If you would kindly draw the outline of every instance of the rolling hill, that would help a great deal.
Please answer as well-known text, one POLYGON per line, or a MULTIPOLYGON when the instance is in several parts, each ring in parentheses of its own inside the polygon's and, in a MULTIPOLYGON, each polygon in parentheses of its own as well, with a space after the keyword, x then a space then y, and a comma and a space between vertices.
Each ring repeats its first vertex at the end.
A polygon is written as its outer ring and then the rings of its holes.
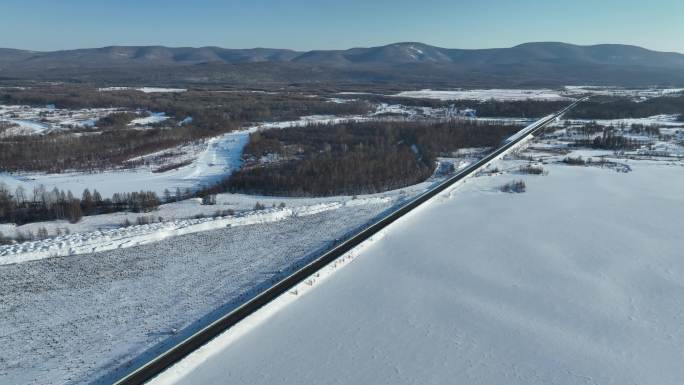
POLYGON ((684 55, 678 53, 658 52, 635 46, 608 44, 585 46, 551 42, 521 44, 510 48, 469 50, 441 48, 419 43, 406 42, 367 48, 353 48, 345 50, 319 50, 304 52, 282 49, 228 49, 216 47, 185 48, 173 48, 161 46, 121 46, 48 52, 40 52, 11 49, 0 49, 0 79, 42 79, 112 81, 132 81, 143 78, 149 81, 192 82, 224 82, 240 84, 277 83, 354 83, 448 85, 474 85, 521 86, 583 84, 632 86, 641 85, 684 85, 684 55))

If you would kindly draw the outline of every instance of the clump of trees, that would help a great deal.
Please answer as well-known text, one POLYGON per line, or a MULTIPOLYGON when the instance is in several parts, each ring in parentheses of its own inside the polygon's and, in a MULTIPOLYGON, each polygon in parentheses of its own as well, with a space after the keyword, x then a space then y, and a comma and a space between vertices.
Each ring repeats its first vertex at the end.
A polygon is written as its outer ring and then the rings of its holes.
POLYGON ((101 118, 96 121, 95 126, 101 129, 114 128, 121 128, 125 127, 134 119, 140 117, 149 116, 149 112, 142 112, 141 114, 137 114, 132 112, 116 112, 101 118))
POLYGON ((205 190, 202 194, 228 191, 270 195, 310 196, 349 195, 379 192, 402 187, 420 182, 431 176, 435 169, 437 156, 450 156, 453 151, 468 147, 492 147, 519 130, 519 126, 469 121, 439 121, 421 122, 375 121, 371 122, 349 122, 334 124, 321 124, 283 130, 271 130, 253 134, 244 152, 245 164, 242 168, 215 186, 205 190), (260 160, 266 157, 279 160, 265 163, 260 160))
MULTIPOLYGON (((580 134, 587 136, 596 134, 604 131, 605 127, 601 125, 594 121, 587 123, 575 128, 574 127, 574 131, 580 134)), ((565 121, 568 122, 570 121, 565 121)))
POLYGON ((580 166, 586 165, 587 162, 580 156, 576 157, 566 157, 561 161, 564 163, 568 165, 578 166, 582 165, 580 166))
POLYGON ((659 137, 661 134, 659 126, 651 125, 637 124, 635 123, 630 125, 630 131, 637 134, 644 134, 650 136, 659 137))
POLYGON ((546 171, 542 166, 538 165, 526 164, 527 165, 523 165, 519 166, 519 173, 523 174, 540 175, 546 175, 546 171))
POLYGON ((115 193, 112 198, 104 199, 96 189, 91 193, 89 189, 85 189, 79 198, 70 191, 61 190, 56 188, 49 190, 42 186, 37 186, 30 193, 20 186, 13 192, 4 184, 0 184, 0 223, 13 223, 20 225, 33 222, 59 220, 67 220, 72 223, 77 223, 85 215, 93 215, 121 211, 144 212, 155 211, 161 202, 155 193, 150 191, 144 191, 129 193, 115 193))
POLYGON ((201 201, 202 205, 216 205, 216 194, 209 194, 201 197, 201 201))
POLYGON ((500 191, 507 193, 524 193, 526 190, 526 185, 524 181, 522 180, 515 180, 517 181, 512 181, 505 184, 500 187, 500 191))
POLYGON ((633 138, 629 138, 615 132, 613 127, 604 128, 602 135, 594 137, 593 139, 581 139, 575 140, 574 145, 580 147, 588 147, 596 149, 613 150, 632 150, 638 148, 642 145, 641 141, 633 138))

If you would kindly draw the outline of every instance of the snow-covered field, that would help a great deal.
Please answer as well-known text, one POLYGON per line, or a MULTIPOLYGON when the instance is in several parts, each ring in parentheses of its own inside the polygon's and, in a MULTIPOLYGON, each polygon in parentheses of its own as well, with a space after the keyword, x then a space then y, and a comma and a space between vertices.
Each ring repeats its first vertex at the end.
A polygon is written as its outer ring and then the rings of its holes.
POLYGON ((643 118, 611 119, 611 120, 606 119, 590 120, 574 119, 569 122, 574 123, 585 123, 594 122, 603 126, 613 126, 617 127, 625 125, 625 126, 629 126, 633 124, 639 124, 648 126, 653 125, 660 127, 680 127, 684 128, 684 122, 677 121, 678 115, 656 115, 651 117, 643 118))
MULTIPOLYGON (((96 253, 54 258, 0 266, 0 384, 107 384, 120 374, 115 369, 129 365, 138 365, 244 301, 332 245, 334 241, 391 207, 397 200, 360 198, 343 204, 300 207, 272 222, 278 210, 264 212, 258 223, 218 227, 214 230, 175 236, 156 243, 96 253)), ((258 219, 254 215, 242 219, 258 219)))
POLYGON ((143 126, 160 123, 170 118, 163 112, 149 112, 149 116, 133 119, 129 124, 129 126, 143 126))
POLYGON ((484 101, 492 99, 505 101, 528 100, 569 100, 569 98, 563 95, 558 91, 547 89, 493 89, 431 90, 427 89, 418 91, 403 91, 393 96, 401 97, 418 98, 444 100, 477 100, 484 101))
POLYGON ((132 87, 127 87, 116 86, 110 87, 99 88, 98 91, 103 92, 114 91, 131 90, 135 90, 140 91, 146 93, 177 93, 186 92, 188 89, 180 88, 173 88, 151 87, 140 87, 136 88, 132 87))
POLYGON ((324 279, 315 278, 301 291, 294 290, 204 347, 157 379, 155 384, 237 383, 244 384, 337 384, 342 383, 419 384, 680 384, 684 374, 684 330, 681 326, 684 315, 684 239, 681 235, 684 164, 680 161, 613 159, 630 165, 631 173, 617 172, 610 168, 564 165, 553 149, 558 143, 536 143, 523 155, 542 160, 547 176, 522 175, 517 168, 528 161, 511 159, 497 163, 500 172, 487 174, 441 196, 396 223, 352 260, 344 259, 345 268, 324 279), (501 193, 497 187, 513 179, 523 179, 528 191, 522 194, 501 193))
MULTIPOLYGON (((433 99, 445 101, 454 100, 468 100, 485 101, 489 100, 508 101, 534 100, 543 101, 573 100, 585 95, 628 97, 641 101, 656 97, 681 94, 684 90, 680 88, 650 88, 630 89, 610 87, 580 86, 566 86, 559 89, 461 89, 435 90, 429 89, 409 91, 404 91, 391 95, 384 96, 391 96, 424 99, 433 99)), ((373 93, 355 92, 340 92, 339 95, 374 95, 373 93)))
MULTIPOLYGON (((677 206, 684 189, 684 133, 672 115, 644 119, 597 122, 629 133, 631 123, 659 126, 664 137, 638 136, 651 144, 627 153, 565 148, 574 128, 585 121, 558 122, 552 139, 534 142, 524 155, 543 165, 549 176, 525 176, 517 168, 530 160, 509 159, 402 220, 381 240, 335 266, 351 265, 341 273, 307 286, 308 295, 287 297, 286 305, 266 315, 269 323, 248 322, 237 335, 228 333, 161 382, 207 383, 224 377, 238 383, 348 383, 593 383, 625 383, 633 373, 638 383, 672 383, 672 377, 649 375, 669 369, 677 355, 666 347, 684 343, 684 335, 675 329, 682 303, 673 297, 684 285, 684 267, 674 253, 684 246, 674 232, 683 211, 677 206), (499 193, 500 185, 520 178, 528 184, 526 194, 499 193), (567 166, 560 162, 566 155, 604 160, 587 166, 567 166), (276 357, 274 346, 285 346, 290 354, 276 357), (644 359, 646 369, 627 368, 644 359)), ((363 197, 288 198, 219 194, 217 204, 204 206, 196 199, 167 204, 151 214, 118 213, 86 217, 77 224, 46 222, 20 226, 0 225, 4 235, 46 228, 52 236, 60 228, 61 237, 0 247, 0 383, 109 383, 118 373, 113 370, 127 363, 139 364, 245 300, 380 213, 433 184, 432 180, 400 190, 363 197), (163 217, 161 222, 121 228, 121 223, 146 216, 163 217), (263 203, 268 209, 254 212, 256 202, 263 203)), ((28 189, 40 184, 80 193, 86 187, 108 197, 114 192, 194 188, 212 183, 240 167, 242 150, 252 132, 316 123, 371 119, 385 113, 429 118, 443 111, 383 104, 371 116, 309 116, 296 121, 263 124, 145 157, 151 164, 131 170, 113 170, 92 174, 0 174, 0 182, 28 189), (155 173, 155 159, 192 162, 175 170, 155 173)), ((466 149, 442 161, 462 166, 482 149, 466 149)))
POLYGON ((650 98, 678 94, 684 92, 684 88, 646 88, 634 89, 610 87, 588 86, 566 86, 564 94, 567 95, 584 95, 589 94, 593 95, 606 96, 631 97, 641 100, 645 100, 650 98))

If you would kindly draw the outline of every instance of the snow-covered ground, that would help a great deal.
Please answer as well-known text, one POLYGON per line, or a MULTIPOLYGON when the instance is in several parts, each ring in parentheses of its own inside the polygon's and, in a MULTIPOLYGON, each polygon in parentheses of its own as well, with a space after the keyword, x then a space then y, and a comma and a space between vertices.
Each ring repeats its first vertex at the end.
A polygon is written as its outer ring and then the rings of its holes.
POLYGON ((492 99, 505 101, 528 100, 569 100, 569 98, 563 95, 558 91, 547 89, 479 89, 437 90, 433 90, 428 89, 417 91, 404 91, 392 96, 415 98, 445 100, 477 100, 484 101, 492 99))
POLYGON ((120 87, 122 86, 116 87, 109 87, 99 88, 98 91, 103 92, 114 91, 131 90, 135 90, 140 91, 146 93, 177 93, 186 92, 188 89, 180 88, 173 88, 151 87, 140 87, 136 88, 132 87, 120 87))
MULTIPOLYGON (((680 94, 684 92, 683 88, 645 88, 631 89, 611 87, 583 86, 566 86, 560 89, 460 89, 438 90, 426 89, 422 90, 404 91, 391 95, 383 96, 391 96, 426 99, 433 99, 445 101, 452 100, 475 100, 480 101, 495 100, 502 101, 541 100, 547 101, 564 100, 572 100, 585 95, 628 97, 641 101, 656 97, 680 94)), ((340 92, 339 95, 382 95, 366 92, 340 92)))
POLYGON ((566 86, 564 94, 567 95, 584 95, 588 94, 602 96, 607 96, 630 97, 640 100, 644 100, 655 97, 679 94, 684 92, 684 88, 644 88, 634 89, 610 87, 592 86, 566 86))
POLYGON ((684 182, 682 161, 613 159, 630 165, 631 173, 617 172, 611 168, 563 165, 554 149, 557 143, 536 143, 523 155, 542 160, 547 176, 522 175, 517 168, 529 161, 510 159, 496 165, 502 172, 486 174, 446 193, 389 227, 383 236, 323 272, 282 297, 204 347, 155 380, 155 384, 237 383, 244 384, 337 384, 341 383, 422 384, 679 384, 684 376, 684 328, 684 261, 681 257, 684 182), (528 191, 522 194, 501 193, 498 187, 514 179, 524 179, 528 191))
MULTIPOLYGON (((308 206, 290 210, 301 215, 285 215, 276 222, 269 220, 176 236, 156 243, 90 254, 53 258, 0 266, 0 384, 109 384, 119 374, 115 369, 129 365, 137 365, 191 334, 224 312, 230 310, 308 261, 350 231, 366 223, 392 206, 396 200, 359 199, 344 204, 308 206)), ((261 219, 271 219, 275 211, 266 211, 261 219)))
POLYGON ((144 126, 153 124, 157 124, 166 120, 170 118, 163 112, 149 112, 149 116, 133 119, 129 124, 129 126, 144 126))
MULTIPOLYGON (((636 360, 659 353, 660 345, 642 340, 645 329, 676 345, 684 342, 672 328, 677 314, 661 314, 665 303, 677 310, 679 303, 668 298, 650 307, 624 299, 639 298, 641 288, 654 298, 667 292, 642 273, 662 274, 674 290, 684 281, 684 268, 670 253, 681 248, 672 225, 683 215, 677 204, 683 188, 681 159, 631 160, 608 151, 579 150, 569 153, 629 165, 631 172, 619 174, 614 166, 567 166, 559 162, 567 153, 562 137, 533 143, 524 155, 543 162, 549 176, 522 175, 517 168, 529 160, 511 159, 496 163, 497 172, 485 173, 391 226, 386 238, 336 265, 350 267, 324 281, 316 278, 287 300, 279 312, 268 313, 269 323, 248 322, 238 336, 229 334, 198 355, 200 367, 183 366, 166 380, 206 383, 216 380, 218 371, 238 383, 330 383, 337 379, 358 383, 501 383, 501 376, 513 373, 506 383, 573 383, 568 373, 586 373, 604 383, 580 357, 598 355, 598 363, 618 372, 628 359, 636 360), (616 320, 602 306, 615 302, 611 310, 630 310, 635 322, 604 337, 597 334, 616 320), (525 179, 529 192, 517 195, 500 193, 498 186, 515 179, 525 179), (608 245, 628 234, 630 238, 615 250, 608 245), (284 348, 262 352, 253 342, 284 348), (619 330, 630 334, 625 345, 618 345, 619 330), (565 355, 563 343, 578 341, 565 355), (626 350, 644 344, 644 353, 626 350), (221 370, 215 365, 229 355, 221 370), (190 369, 193 377, 179 378, 190 369), (286 349, 289 354, 271 357, 286 349)), ((119 374, 114 368, 143 362, 244 301, 370 219, 429 186, 428 182, 405 189, 371 196, 294 199, 221 194, 216 206, 202 206, 196 199, 170 204, 151 214, 121 213, 88 217, 61 238, 5 247, 0 266, 0 347, 0 383, 108 383, 119 374), (122 221, 148 215, 164 217, 164 222, 118 229, 122 221), (237 214, 214 218, 212 213, 229 209, 237 214), (270 209, 250 213, 257 200, 270 209), (199 213, 213 218, 192 219, 199 213)), ((259 127, 279 128, 343 118, 318 116, 293 122, 273 123, 259 127)), ((239 156, 250 132, 245 129, 243 141, 215 156, 218 160, 239 156)), ((195 166, 212 164, 211 143, 200 146, 195 166)), ((25 225, 22 231, 50 225, 50 234, 64 222, 25 225)), ((479 149, 466 149, 453 156, 473 157, 479 149)), ((560 121, 557 132, 568 131, 560 121)), ((648 369, 659 369, 650 359, 648 369)), ((222 136, 213 143, 225 143, 222 136)))
POLYGON ((611 119, 600 119, 596 120, 580 119, 574 119, 569 121, 573 124, 594 122, 603 126, 613 126, 618 127, 624 125, 628 126, 634 124, 639 124, 648 126, 653 125, 661 127, 684 127, 684 122, 677 121, 678 115, 656 115, 651 117, 641 118, 611 119))

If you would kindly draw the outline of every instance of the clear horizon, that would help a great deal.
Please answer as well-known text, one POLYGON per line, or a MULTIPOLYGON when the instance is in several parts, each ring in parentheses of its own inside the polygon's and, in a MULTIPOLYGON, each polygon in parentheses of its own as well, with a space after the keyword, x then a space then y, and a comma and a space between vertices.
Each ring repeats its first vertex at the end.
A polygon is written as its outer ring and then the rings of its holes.
POLYGON ((143 3, 130 0, 93 2, 78 0, 60 3, 46 0, 7 0, 3 6, 3 22, 0 26, 0 47, 41 51, 92 48, 116 45, 159 45, 172 47, 283 48, 298 51, 340 49, 377 46, 406 41, 419 42, 439 47, 468 49, 509 47, 528 42, 554 41, 580 45, 607 44, 629 44, 654 50, 684 53, 684 25, 680 19, 684 12, 684 2, 664 0, 649 4, 636 1, 607 0, 598 4, 585 0, 579 0, 569 4, 554 4, 539 0, 522 0, 514 3, 502 0, 487 0, 474 4, 469 2, 436 0, 419 3, 402 0, 366 2, 352 0, 342 3, 329 0, 303 0, 294 4, 268 0, 257 0, 244 4, 233 1, 202 0, 193 2, 150 0, 143 3))

